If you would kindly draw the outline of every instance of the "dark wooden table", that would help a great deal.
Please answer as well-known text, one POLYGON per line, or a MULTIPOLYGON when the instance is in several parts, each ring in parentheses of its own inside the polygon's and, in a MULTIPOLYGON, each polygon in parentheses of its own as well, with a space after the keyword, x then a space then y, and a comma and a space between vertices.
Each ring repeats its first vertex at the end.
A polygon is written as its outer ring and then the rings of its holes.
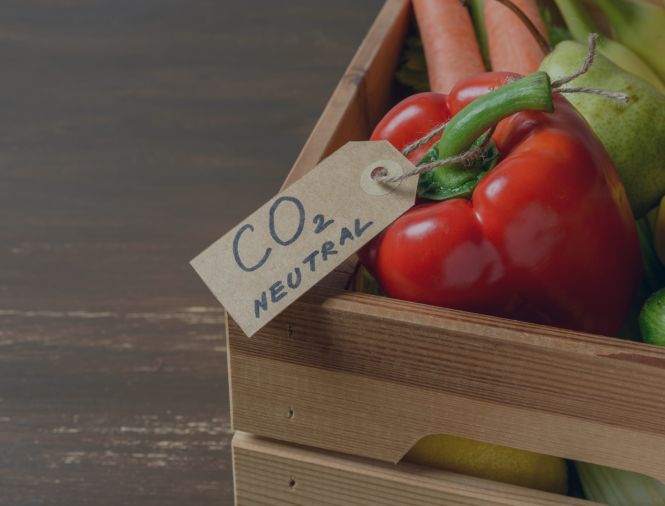
POLYGON ((188 265, 188 260, 271 196, 279 187, 342 72, 380 6, 382 0, 256 0, 239 2, 208 0, 7 0, 0 4, 0 501, 4 505, 224 505, 232 503, 229 414, 222 310, 188 265))

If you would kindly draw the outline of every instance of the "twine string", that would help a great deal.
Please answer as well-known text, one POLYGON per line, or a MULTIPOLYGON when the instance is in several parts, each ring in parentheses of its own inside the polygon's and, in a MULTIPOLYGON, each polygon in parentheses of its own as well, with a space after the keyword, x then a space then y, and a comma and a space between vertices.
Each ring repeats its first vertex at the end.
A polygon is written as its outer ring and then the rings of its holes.
POLYGON ((579 93, 594 94, 600 96, 619 102, 628 103, 630 98, 627 94, 620 92, 614 92, 607 90, 591 87, 565 87, 563 86, 584 74, 589 70, 592 65, 597 52, 598 33, 590 33, 588 37, 588 48, 586 56, 580 67, 573 73, 560 79, 553 81, 551 84, 553 92, 565 94, 570 93, 579 93))
POLYGON ((628 94, 621 92, 614 92, 602 89, 590 87, 568 87, 552 91, 565 94, 580 93, 599 95, 617 102, 627 103, 631 100, 628 94))
POLYGON ((418 165, 414 168, 396 176, 389 176, 386 170, 377 171, 377 174, 373 176, 373 179, 380 182, 391 183, 399 182, 407 178, 420 175, 438 168, 451 165, 466 164, 482 158, 491 141, 494 127, 486 133, 482 143, 458 155, 453 156, 427 163, 418 165))
POLYGON ((403 156, 408 156, 412 152, 423 145, 427 143, 437 135, 443 131, 448 123, 449 122, 445 122, 432 130, 424 136, 420 138, 414 142, 408 145, 402 152, 403 156))
POLYGON ((596 33, 590 33, 587 40, 588 48, 584 61, 576 71, 569 75, 552 82, 552 88, 559 88, 587 72, 590 68, 596 55, 598 36, 596 33))

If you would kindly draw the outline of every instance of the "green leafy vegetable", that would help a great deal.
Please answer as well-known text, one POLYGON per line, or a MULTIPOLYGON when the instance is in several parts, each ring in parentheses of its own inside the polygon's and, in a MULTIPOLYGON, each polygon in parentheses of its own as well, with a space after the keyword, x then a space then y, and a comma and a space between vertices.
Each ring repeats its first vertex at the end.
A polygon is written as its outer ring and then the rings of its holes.
POLYGON ((665 268, 660 261, 653 246, 653 233, 647 218, 642 218, 636 221, 642 256, 643 268, 643 275, 646 292, 647 295, 665 286, 665 268))
POLYGON ((665 346, 665 289, 661 289, 650 296, 644 305, 639 315, 639 324, 642 338, 646 343, 665 346))
POLYGON ((642 259, 643 271, 642 279, 639 287, 631 302, 628 316, 622 328, 617 335, 617 337, 630 340, 639 340, 640 335, 645 339, 641 323, 641 312, 645 302, 652 293, 665 286, 665 268, 657 257, 653 244, 653 236, 651 228, 647 218, 640 218, 636 223, 640 245, 642 259))
POLYGON ((491 64, 489 54, 489 50, 487 32, 485 25, 484 14, 484 0, 470 0, 468 3, 471 13, 471 15, 483 62, 487 70, 491 69, 491 64))
POLYGON ((641 474, 609 468, 588 463, 577 462, 576 465, 580 480, 585 494, 588 499, 612 506, 665 506, 665 485, 657 480, 641 474))
POLYGON ((552 47, 556 46, 560 42, 566 40, 572 40, 573 38, 569 30, 564 26, 555 22, 551 7, 541 3, 540 5, 541 17, 545 25, 549 41, 552 47))
POLYGON ((355 290, 359 292, 371 294, 376 295, 385 295, 376 279, 363 267, 361 266, 358 271, 356 275, 355 284, 355 290))

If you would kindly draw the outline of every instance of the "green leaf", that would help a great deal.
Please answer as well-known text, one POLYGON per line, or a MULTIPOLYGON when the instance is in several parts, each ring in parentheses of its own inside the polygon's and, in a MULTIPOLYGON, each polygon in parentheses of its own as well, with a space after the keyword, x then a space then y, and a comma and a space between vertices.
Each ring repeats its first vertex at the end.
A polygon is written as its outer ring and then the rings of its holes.
POLYGON ((643 341, 652 344, 665 346, 665 288, 651 295, 644 305, 639 315, 639 325, 643 341))
POLYGON ((660 261, 653 246, 653 235, 649 224, 646 218, 637 219, 636 222, 642 257, 643 269, 643 276, 646 287, 650 293, 659 289, 665 286, 665 268, 660 261))
POLYGON ((638 288, 631 301, 627 318, 617 336, 623 339, 638 340, 641 334, 643 340, 654 340, 654 315, 658 305, 651 304, 649 310, 645 312, 645 303, 650 296, 665 286, 665 268, 658 258, 653 245, 653 235, 647 218, 643 217, 636 221, 642 259, 643 269, 642 278, 638 288))
POLYGON ((381 287, 377 280, 369 273, 365 267, 361 266, 356 276, 356 291, 376 295, 385 295, 381 288, 381 287))
POLYGON ((656 506, 665 504, 665 484, 653 478, 640 474, 577 461, 576 465, 585 494, 587 499, 612 506, 636 506, 645 505, 656 506))
POLYGON ((471 14, 472 19, 482 58, 486 69, 491 70, 491 64, 489 55, 488 38, 484 17, 484 0, 471 0, 468 4, 471 14))

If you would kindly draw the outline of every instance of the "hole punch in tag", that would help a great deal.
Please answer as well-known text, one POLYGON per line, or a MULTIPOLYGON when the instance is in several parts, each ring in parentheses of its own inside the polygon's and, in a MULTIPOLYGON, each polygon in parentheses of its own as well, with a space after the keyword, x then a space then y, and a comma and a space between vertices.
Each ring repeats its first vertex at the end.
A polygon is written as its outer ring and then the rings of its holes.
POLYGON ((410 177, 396 181, 376 181, 377 169, 383 176, 397 177, 415 168, 403 155, 386 141, 350 142, 322 161, 307 174, 274 197, 192 260, 191 264, 215 296, 247 335, 250 337, 373 238, 415 203, 418 177, 410 177))
POLYGON ((379 160, 368 165, 362 173, 360 180, 361 187, 367 194, 379 196, 388 194, 398 187, 401 181, 379 181, 375 179, 377 175, 392 177, 400 177, 404 172, 400 164, 392 160, 379 160))

